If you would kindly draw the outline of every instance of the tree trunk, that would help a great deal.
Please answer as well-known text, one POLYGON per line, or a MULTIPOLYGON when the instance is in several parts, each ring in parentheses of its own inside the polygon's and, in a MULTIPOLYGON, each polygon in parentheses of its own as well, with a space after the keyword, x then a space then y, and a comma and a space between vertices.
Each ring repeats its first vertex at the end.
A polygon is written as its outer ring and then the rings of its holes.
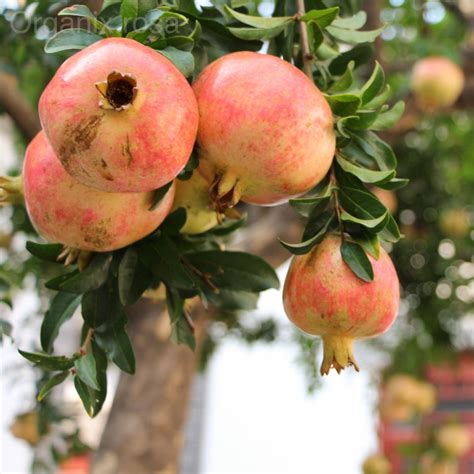
MULTIPOLYGON (((183 431, 187 416, 191 387, 195 370, 198 350, 194 353, 186 347, 176 345, 169 341, 170 324, 168 316, 162 305, 143 300, 131 309, 129 328, 137 360, 137 373, 132 376, 122 373, 107 425, 104 432, 98 452, 94 459, 92 473, 103 474, 127 474, 176 473, 184 440, 183 431)), ((200 308, 194 314, 197 341, 201 343, 208 318, 200 308)))

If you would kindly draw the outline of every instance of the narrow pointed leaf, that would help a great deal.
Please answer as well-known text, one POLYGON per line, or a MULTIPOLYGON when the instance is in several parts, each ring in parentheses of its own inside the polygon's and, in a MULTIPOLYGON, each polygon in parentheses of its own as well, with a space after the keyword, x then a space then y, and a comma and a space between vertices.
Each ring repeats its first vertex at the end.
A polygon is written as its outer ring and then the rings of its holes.
POLYGON ((374 280, 374 275, 372 265, 370 261, 361 246, 356 243, 344 241, 341 246, 341 255, 344 261, 356 276, 366 282, 370 282, 374 280))

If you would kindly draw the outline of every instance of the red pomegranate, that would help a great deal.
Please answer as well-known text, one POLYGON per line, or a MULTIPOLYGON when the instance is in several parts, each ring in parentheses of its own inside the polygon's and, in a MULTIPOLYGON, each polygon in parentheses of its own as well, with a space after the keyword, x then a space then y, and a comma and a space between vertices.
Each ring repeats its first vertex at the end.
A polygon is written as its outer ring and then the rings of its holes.
POLYGON ((186 164, 194 145, 198 123, 198 111, 195 96, 185 78, 172 63, 161 54, 130 39, 118 38, 108 38, 91 45, 64 62, 44 91, 39 101, 39 113, 43 127, 52 146, 68 173, 84 184, 104 191, 115 192, 147 192, 158 188, 173 180, 186 164))
POLYGON ((321 374, 327 374, 332 366, 338 371, 351 364, 358 370, 352 351, 352 340, 377 335, 385 331, 393 322, 397 313, 399 301, 399 281, 394 267, 387 253, 382 248, 378 261, 369 256, 374 272, 374 281, 366 282, 358 278, 342 259, 340 251, 341 241, 340 236, 330 234, 308 254, 294 257, 286 278, 283 294, 284 307, 289 319, 298 327, 307 333, 321 336, 324 344, 324 358, 321 368, 321 374))
POLYGON ((435 56, 425 58, 417 62, 413 69, 411 84, 411 88, 420 107, 428 111, 432 111, 453 105, 459 97, 463 89, 465 80, 463 70, 448 58, 435 56))
POLYGON ((38 233, 50 242, 60 243, 66 246, 83 250, 101 252, 113 250, 126 246, 146 236, 158 227, 170 211, 174 196, 174 186, 170 189, 165 197, 153 211, 149 210, 152 201, 153 193, 108 193, 87 187, 76 181, 64 170, 48 142, 44 133, 40 132, 27 147, 23 170, 23 183, 25 200, 29 216, 38 233))
POLYGON ((269 205, 280 203, 309 190, 322 180, 330 167, 335 150, 335 138, 332 113, 329 106, 316 86, 296 67, 274 56, 248 52, 237 52, 223 57, 207 66, 193 85, 198 102, 200 118, 198 141, 200 156, 200 171, 213 186, 211 190, 217 203, 231 207, 240 200, 254 204, 269 205))

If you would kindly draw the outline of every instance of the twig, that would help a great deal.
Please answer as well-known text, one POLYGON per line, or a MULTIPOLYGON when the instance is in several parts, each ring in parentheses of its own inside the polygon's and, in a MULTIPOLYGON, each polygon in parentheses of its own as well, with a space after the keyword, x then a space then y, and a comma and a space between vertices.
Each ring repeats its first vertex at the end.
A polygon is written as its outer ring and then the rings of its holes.
POLYGON ((82 356, 86 354, 89 347, 92 341, 94 331, 95 330, 90 328, 87 333, 83 345, 80 347, 79 352, 81 355, 82 356))
POLYGON ((306 75, 313 81, 312 63, 313 57, 309 45, 307 26, 305 22, 301 21, 301 17, 306 13, 304 0, 297 0, 297 4, 298 10, 297 16, 299 24, 300 38, 302 52, 303 62, 303 68, 306 75))

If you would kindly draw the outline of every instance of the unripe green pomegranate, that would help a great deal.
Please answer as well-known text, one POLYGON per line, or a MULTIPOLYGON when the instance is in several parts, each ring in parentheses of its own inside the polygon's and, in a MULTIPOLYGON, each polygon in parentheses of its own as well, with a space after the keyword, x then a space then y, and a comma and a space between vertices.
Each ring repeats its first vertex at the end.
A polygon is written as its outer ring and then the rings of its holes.
POLYGON ((174 185, 153 211, 149 211, 154 193, 111 193, 99 191, 85 186, 75 180, 64 170, 48 142, 44 133, 40 132, 29 145, 26 152, 23 170, 23 180, 24 194, 27 210, 31 220, 39 234, 51 243, 60 243, 66 246, 83 250, 99 252, 114 250, 130 244, 146 236, 156 229, 170 212, 174 195, 174 185))
POLYGON ((196 171, 195 171, 190 179, 184 181, 176 180, 176 192, 173 206, 173 210, 177 209, 181 207, 185 208, 187 213, 186 222, 180 232, 187 234, 197 234, 205 232, 218 224, 218 216, 217 211, 213 209, 213 203, 209 194, 209 186, 206 180, 196 171))
POLYGON ((240 200, 250 203, 268 205, 280 203, 309 190, 322 180, 331 165, 335 150, 335 137, 331 110, 323 96, 311 80, 293 65, 274 56, 248 52, 238 52, 224 56, 207 66, 193 85, 198 102, 200 118, 198 137, 200 157, 200 170, 212 186, 211 190, 218 207, 232 207, 240 200))
POLYGON ((374 277, 373 282, 366 282, 358 278, 342 259, 340 251, 341 239, 339 235, 330 234, 308 254, 294 257, 287 275, 283 292, 283 301, 286 313, 293 323, 308 334, 322 336, 324 348, 324 357, 321 368, 321 374, 327 374, 332 366, 339 372, 348 365, 352 365, 359 370, 352 351, 353 339, 365 338, 381 334, 391 325, 397 314, 399 302, 399 281, 394 267, 387 253, 381 248, 379 260, 369 257, 373 267, 374 277))
POLYGON ((156 51, 133 40, 122 38, 108 38, 95 43, 76 54, 63 63, 44 91, 39 102, 39 114, 46 134, 54 150, 68 173, 85 185, 109 192, 145 192, 157 189, 174 179, 186 164, 194 146, 198 123, 198 111, 195 97, 186 79, 170 61, 156 51))
POLYGON ((439 56, 435 56, 425 58, 417 62, 413 69, 411 83, 411 87, 416 100, 420 107, 428 111, 433 111, 453 105, 459 97, 463 89, 465 80, 463 70, 448 58, 439 56))

